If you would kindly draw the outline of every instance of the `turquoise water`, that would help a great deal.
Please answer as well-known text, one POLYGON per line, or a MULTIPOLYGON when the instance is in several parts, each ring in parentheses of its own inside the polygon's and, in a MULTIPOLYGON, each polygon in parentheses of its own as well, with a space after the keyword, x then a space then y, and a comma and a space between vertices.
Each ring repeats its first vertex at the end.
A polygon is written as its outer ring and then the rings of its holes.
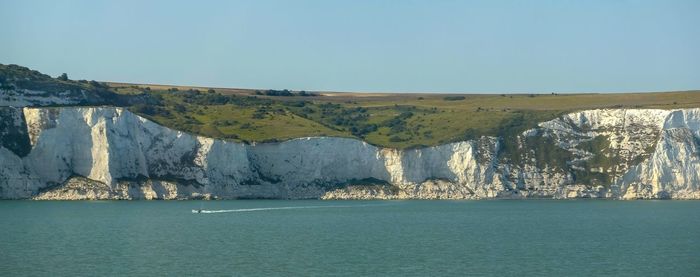
POLYGON ((120 201, 58 202, 0 201, 0 275, 231 275, 381 275, 408 276, 464 275, 481 276, 526 275, 587 276, 610 275, 645 276, 700 276, 700 201, 560 201, 544 200, 522 201, 303 201, 247 200, 243 201, 120 201), (282 209, 233 211, 211 214, 192 214, 191 210, 201 206, 209 210, 227 210, 287 207, 282 209))

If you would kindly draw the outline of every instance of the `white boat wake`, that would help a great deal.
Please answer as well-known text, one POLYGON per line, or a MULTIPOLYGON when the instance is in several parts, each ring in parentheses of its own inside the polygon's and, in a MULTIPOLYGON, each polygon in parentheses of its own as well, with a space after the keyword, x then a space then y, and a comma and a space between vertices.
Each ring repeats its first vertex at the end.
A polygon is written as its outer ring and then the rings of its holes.
POLYGON ((362 207, 385 206, 390 204, 368 204, 366 205, 333 205, 311 206, 298 206, 276 207, 252 208, 241 209, 221 210, 203 210, 205 209, 197 210, 192 210, 192 213, 201 213, 205 214, 222 213, 252 212, 257 211, 281 210, 302 209, 308 209, 331 208, 347 208, 362 207))

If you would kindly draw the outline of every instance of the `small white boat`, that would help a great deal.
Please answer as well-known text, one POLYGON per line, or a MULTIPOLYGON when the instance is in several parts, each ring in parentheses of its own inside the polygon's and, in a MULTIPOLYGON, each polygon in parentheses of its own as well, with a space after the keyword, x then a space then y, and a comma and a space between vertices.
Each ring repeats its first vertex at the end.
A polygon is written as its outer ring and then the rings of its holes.
POLYGON ((192 213, 201 213, 205 210, 203 208, 203 204, 201 201, 200 203, 200 208, 198 209, 192 209, 192 213))

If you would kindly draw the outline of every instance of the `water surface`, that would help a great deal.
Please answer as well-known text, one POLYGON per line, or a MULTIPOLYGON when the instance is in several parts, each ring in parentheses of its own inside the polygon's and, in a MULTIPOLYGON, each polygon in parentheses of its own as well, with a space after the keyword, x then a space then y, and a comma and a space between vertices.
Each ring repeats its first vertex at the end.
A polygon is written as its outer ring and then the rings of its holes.
POLYGON ((243 201, 98 201, 65 202, 0 201, 0 275, 238 275, 391 275, 398 276, 459 275, 488 276, 519 275, 556 275, 699 276, 700 269, 700 201, 555 201, 551 200, 505 201, 309 201, 247 200, 243 201), (226 212, 194 215, 190 210, 201 208, 226 212))

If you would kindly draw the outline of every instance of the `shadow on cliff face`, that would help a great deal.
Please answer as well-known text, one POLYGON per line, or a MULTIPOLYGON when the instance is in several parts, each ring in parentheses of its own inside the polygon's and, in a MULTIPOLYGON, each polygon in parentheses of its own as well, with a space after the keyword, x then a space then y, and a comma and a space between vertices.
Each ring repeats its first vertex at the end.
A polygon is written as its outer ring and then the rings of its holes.
POLYGON ((0 146, 1 146, 11 151, 20 157, 25 157, 31 152, 31 146, 26 123, 22 108, 6 107, 0 107, 0 146))

